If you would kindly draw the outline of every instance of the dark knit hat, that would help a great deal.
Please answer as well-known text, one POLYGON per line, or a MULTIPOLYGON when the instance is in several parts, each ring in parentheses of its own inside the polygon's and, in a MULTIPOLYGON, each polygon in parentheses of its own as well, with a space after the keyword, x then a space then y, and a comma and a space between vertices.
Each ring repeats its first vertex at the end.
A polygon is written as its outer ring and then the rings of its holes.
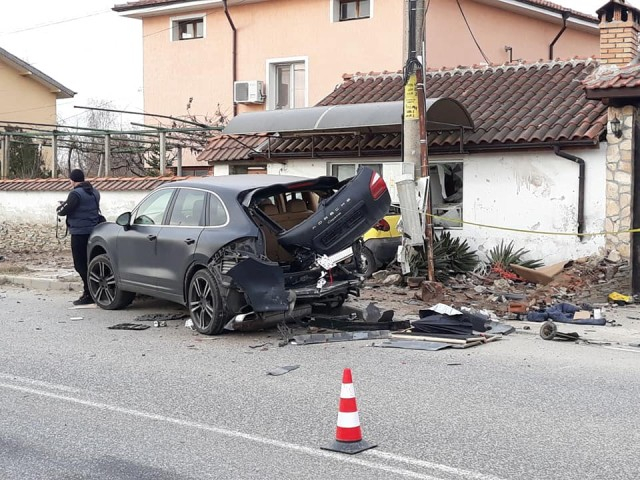
POLYGON ((69 177, 71 181, 76 182, 82 182, 86 179, 85 178, 83 171, 79 169, 75 169, 70 172, 70 173, 69 177))

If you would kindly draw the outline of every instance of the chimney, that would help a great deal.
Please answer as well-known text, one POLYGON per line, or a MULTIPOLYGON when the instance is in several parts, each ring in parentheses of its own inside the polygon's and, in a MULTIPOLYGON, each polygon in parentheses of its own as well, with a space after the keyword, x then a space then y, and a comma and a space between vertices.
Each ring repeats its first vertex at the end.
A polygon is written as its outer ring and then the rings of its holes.
POLYGON ((638 56, 639 50, 640 14, 639 10, 625 3, 625 0, 612 0, 596 11, 599 17, 600 41, 600 64, 614 64, 618 66, 623 66, 628 64, 638 56))

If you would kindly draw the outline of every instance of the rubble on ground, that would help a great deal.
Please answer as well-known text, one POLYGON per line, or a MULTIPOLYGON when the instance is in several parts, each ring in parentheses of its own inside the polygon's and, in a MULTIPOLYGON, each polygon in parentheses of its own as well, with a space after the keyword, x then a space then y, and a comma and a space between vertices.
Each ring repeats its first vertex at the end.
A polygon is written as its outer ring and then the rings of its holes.
POLYGON ((593 256, 571 261, 545 285, 501 277, 499 273, 491 271, 456 275, 443 282, 406 282, 402 285, 386 286, 384 281, 392 275, 395 283, 397 272, 393 270, 380 271, 372 278, 367 281, 361 296, 363 300, 373 301, 395 310, 397 317, 414 314, 426 304, 444 303, 457 308, 465 306, 481 310, 493 311, 500 317, 513 317, 521 314, 513 308, 514 304, 522 304, 523 310, 533 307, 542 308, 560 302, 602 304, 607 303, 608 295, 614 291, 630 293, 631 272, 629 262, 622 260, 612 261, 609 257, 593 256))

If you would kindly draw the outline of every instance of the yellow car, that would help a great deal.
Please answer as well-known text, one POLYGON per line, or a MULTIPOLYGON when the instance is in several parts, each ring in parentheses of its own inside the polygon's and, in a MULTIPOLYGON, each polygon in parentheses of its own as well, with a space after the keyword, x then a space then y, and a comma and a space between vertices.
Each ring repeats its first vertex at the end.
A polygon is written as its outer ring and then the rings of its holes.
POLYGON ((391 211, 382 219, 363 235, 362 264, 362 269, 365 277, 369 277, 376 271, 388 265, 395 260, 397 250, 401 243, 402 235, 398 230, 398 223, 401 217, 399 209, 391 211))

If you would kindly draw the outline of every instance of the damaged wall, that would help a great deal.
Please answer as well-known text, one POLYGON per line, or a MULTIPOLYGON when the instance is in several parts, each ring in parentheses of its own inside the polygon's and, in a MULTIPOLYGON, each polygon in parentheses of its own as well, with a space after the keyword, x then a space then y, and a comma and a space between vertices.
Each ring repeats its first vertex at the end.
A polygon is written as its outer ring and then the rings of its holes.
MULTIPOLYGON (((603 235, 581 239, 575 235, 545 235, 534 232, 549 232, 572 233, 577 232, 578 193, 578 164, 556 156, 552 151, 538 152, 526 152, 474 154, 467 157, 464 163, 464 194, 463 203, 464 219, 469 222, 502 227, 495 229, 465 224, 461 230, 451 230, 452 235, 467 239, 472 248, 476 248, 481 258, 492 248, 504 240, 506 244, 513 240, 515 247, 529 249, 531 258, 539 258, 548 264, 598 253, 604 245, 603 235), (507 229, 527 230, 533 233, 514 232, 507 229)), ((605 206, 605 177, 606 171, 604 147, 597 149, 572 150, 568 152, 585 160, 586 168, 585 200, 584 204, 585 232, 604 232, 605 206)))

